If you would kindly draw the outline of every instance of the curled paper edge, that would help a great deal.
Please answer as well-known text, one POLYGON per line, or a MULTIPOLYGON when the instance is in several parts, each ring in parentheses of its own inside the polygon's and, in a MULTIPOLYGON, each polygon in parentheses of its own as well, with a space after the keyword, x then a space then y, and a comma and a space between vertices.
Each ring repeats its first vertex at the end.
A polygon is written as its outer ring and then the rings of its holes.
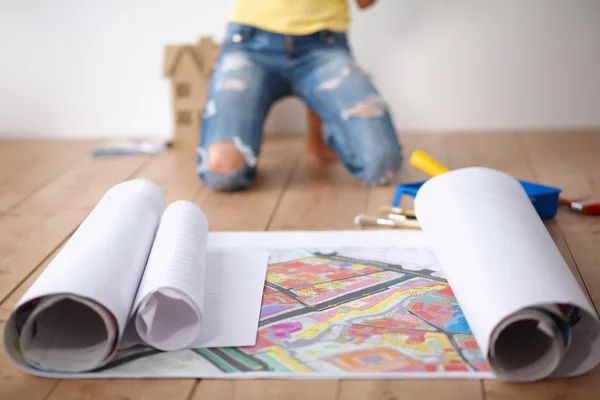
POLYGON ((182 291, 168 287, 162 287, 150 293, 143 299, 135 313, 134 318, 135 329, 140 339, 147 345, 163 351, 174 351, 187 348, 193 343, 200 333, 203 316, 202 312, 196 307, 195 302, 191 299, 182 291), (176 301, 180 303, 179 306, 185 304, 186 311, 179 307, 174 310, 169 310, 169 312, 157 312, 157 309, 162 306, 161 301, 161 296, 164 303, 168 297, 170 301, 176 301), (154 332, 149 331, 159 329, 164 326, 167 326, 168 332, 164 337, 157 341, 152 338, 154 332), (173 319, 190 312, 194 314, 195 321, 173 321, 173 319))

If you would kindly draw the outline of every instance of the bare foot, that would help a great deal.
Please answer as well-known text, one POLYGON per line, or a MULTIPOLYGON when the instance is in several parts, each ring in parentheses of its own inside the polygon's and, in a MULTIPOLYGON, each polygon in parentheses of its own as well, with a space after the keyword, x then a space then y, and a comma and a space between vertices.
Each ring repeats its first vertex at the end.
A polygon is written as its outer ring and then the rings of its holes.
POLYGON ((306 154, 309 161, 316 164, 323 165, 330 164, 336 162, 338 158, 335 152, 330 148, 324 144, 314 143, 309 142, 306 149, 306 154))
POLYGON ((306 154, 309 162, 319 165, 331 164, 337 160, 337 155, 332 149, 328 147, 323 138, 321 129, 322 125, 322 121, 316 112, 307 106, 308 128, 309 126, 307 141, 306 154))

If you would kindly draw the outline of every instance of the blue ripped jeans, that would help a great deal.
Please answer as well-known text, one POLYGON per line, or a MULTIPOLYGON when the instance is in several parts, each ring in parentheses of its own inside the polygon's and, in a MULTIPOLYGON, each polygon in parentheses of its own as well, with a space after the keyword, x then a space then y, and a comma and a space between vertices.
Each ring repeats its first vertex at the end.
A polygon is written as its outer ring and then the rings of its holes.
POLYGON ((369 78, 357 65, 350 50, 346 34, 326 31, 304 36, 288 36, 265 31, 249 26, 229 23, 220 54, 215 63, 203 115, 200 143, 198 151, 198 174, 207 186, 220 190, 227 191, 245 188, 255 180, 257 173, 257 159, 260 153, 264 123, 273 103, 289 95, 297 95, 316 112, 324 123, 323 130, 326 143, 334 150, 349 173, 370 185, 385 184, 401 169, 403 159, 400 145, 389 111, 369 78), (225 173, 210 171, 208 159, 210 146, 220 142, 233 142, 245 159, 244 166, 234 172, 225 173))

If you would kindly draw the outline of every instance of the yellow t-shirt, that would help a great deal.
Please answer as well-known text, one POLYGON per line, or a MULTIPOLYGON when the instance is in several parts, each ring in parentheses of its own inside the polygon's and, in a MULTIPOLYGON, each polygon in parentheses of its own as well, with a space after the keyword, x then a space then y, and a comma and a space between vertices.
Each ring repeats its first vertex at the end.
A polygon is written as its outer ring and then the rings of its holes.
POLYGON ((350 14, 347 0, 236 0, 228 19, 231 22, 253 26, 262 29, 282 34, 295 35, 303 35, 313 33, 322 30, 328 30, 346 32, 349 24, 350 14))

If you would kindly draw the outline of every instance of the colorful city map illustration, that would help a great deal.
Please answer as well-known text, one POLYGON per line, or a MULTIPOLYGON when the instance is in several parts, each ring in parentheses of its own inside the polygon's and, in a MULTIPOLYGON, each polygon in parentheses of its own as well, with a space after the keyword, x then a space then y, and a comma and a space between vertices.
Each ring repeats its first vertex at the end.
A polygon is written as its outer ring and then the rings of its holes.
POLYGON ((260 372, 280 375, 322 373, 344 376, 348 374, 423 373, 456 373, 489 372, 490 366, 482 355, 448 283, 435 269, 409 267, 402 265, 402 258, 393 263, 349 257, 338 252, 321 253, 313 251, 303 257, 274 262, 269 265, 265 284, 256 346, 237 348, 195 349, 165 354, 152 350, 133 350, 106 366, 123 371, 145 368, 143 358, 148 358, 147 368, 170 368, 194 371, 197 375, 260 372), (152 357, 161 357, 153 362, 152 357))

